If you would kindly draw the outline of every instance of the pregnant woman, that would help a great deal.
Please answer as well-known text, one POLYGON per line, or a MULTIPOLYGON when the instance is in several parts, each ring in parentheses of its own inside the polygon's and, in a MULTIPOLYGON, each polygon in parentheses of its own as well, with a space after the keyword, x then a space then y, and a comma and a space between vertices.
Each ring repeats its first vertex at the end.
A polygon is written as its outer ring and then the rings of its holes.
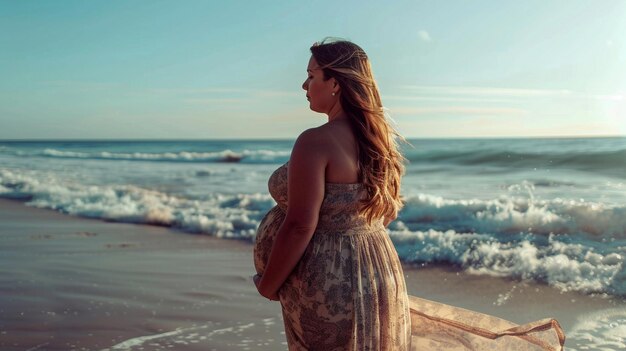
MULTIPOLYGON (((385 228, 397 215, 402 205, 400 197, 400 182, 404 169, 396 141, 399 136, 385 117, 381 100, 366 53, 358 46, 348 41, 339 40, 316 43, 310 49, 312 54, 307 67, 308 76, 303 85, 311 110, 328 115, 328 122, 319 127, 306 130, 297 138, 289 161, 274 171, 269 180, 269 191, 278 204, 265 215, 258 228, 254 253, 256 273, 254 281, 260 294, 271 300, 280 300, 289 350, 408 350, 412 348, 471 350, 472 338, 495 340, 504 335, 525 335, 533 328, 554 329, 550 321, 511 331, 515 325, 500 324, 496 327, 511 327, 502 334, 476 335, 471 325, 464 329, 458 320, 441 318, 441 310, 451 316, 469 312, 470 321, 484 315, 408 296, 399 258, 385 228), (454 348, 453 340, 460 341, 461 348, 454 348)), ((486 323, 491 326, 501 321, 494 318, 486 323)))

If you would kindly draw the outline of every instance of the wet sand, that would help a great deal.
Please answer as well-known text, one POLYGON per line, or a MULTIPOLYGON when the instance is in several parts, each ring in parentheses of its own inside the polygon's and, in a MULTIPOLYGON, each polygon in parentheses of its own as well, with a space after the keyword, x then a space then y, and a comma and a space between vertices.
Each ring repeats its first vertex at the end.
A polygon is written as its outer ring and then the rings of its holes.
MULTIPOLYGON (((53 211, 31 208, 17 201, 0 200, 0 350, 279 350, 286 349, 279 303, 268 301, 258 295, 252 282, 252 247, 250 243, 179 232, 170 228, 107 222, 64 215, 53 211)), ((589 349, 584 335, 577 331, 589 318, 603 311, 621 311, 626 305, 622 300, 561 292, 545 285, 463 273, 447 267, 405 267, 406 280, 412 295, 494 315, 520 324, 548 317, 556 317, 568 335, 571 330, 583 336, 566 341, 567 349, 589 349)))

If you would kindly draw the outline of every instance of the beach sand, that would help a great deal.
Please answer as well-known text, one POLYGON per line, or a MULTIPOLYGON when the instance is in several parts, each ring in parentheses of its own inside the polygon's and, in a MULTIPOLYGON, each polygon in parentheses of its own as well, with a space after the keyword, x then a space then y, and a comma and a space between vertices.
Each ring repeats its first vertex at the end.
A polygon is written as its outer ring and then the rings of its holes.
MULTIPOLYGON (((108 222, 65 215, 52 211, 27 207, 21 202, 1 199, 0 205, 0 350, 284 350, 286 346, 279 304, 258 296, 251 279, 254 274, 251 243, 186 233, 163 227, 108 222)), ((448 267, 415 267, 404 265, 409 294, 490 314, 521 324, 551 316, 558 320, 568 335, 590 316, 602 311, 611 311, 626 307, 624 300, 563 292, 542 284, 468 274, 448 267)), ((569 349, 587 350, 581 338, 565 342, 569 349)))

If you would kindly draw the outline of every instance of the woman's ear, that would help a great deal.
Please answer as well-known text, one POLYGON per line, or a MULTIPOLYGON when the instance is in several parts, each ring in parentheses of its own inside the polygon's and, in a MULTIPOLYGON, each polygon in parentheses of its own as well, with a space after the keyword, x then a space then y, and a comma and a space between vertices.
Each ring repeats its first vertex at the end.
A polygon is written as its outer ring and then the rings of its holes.
POLYGON ((340 88, 338 83, 336 79, 335 78, 331 78, 332 80, 332 90, 335 94, 340 92, 340 88))

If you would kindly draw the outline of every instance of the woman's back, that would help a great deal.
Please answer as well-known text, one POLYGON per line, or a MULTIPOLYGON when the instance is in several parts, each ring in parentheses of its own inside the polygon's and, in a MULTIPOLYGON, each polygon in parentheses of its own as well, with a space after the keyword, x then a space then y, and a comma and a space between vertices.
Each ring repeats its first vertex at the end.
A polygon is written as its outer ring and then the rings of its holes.
POLYGON ((327 164, 325 172, 325 183, 359 183, 358 168, 358 151, 355 136, 348 121, 343 119, 339 119, 325 124, 314 129, 317 137, 324 141, 320 144, 323 148, 318 151, 323 154, 327 160, 327 164))

